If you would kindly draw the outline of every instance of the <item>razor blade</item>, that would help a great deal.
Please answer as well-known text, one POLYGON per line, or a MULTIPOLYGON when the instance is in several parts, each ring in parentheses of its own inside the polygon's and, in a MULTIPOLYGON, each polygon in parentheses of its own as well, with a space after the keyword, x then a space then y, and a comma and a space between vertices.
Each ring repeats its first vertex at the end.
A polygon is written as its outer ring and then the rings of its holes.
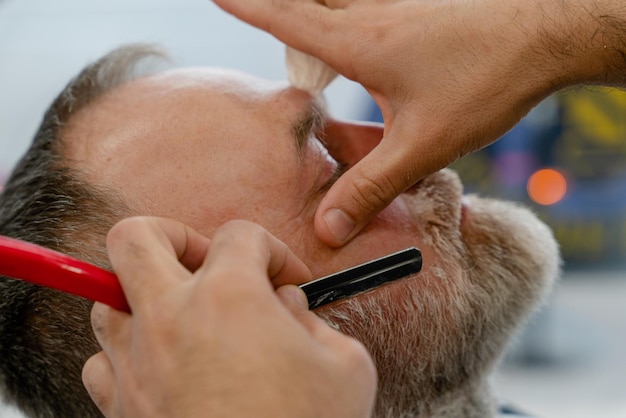
POLYGON ((398 252, 312 281, 299 286, 307 296, 310 310, 327 304, 371 290, 383 285, 419 272, 422 267, 422 254, 417 248, 411 247, 398 252))

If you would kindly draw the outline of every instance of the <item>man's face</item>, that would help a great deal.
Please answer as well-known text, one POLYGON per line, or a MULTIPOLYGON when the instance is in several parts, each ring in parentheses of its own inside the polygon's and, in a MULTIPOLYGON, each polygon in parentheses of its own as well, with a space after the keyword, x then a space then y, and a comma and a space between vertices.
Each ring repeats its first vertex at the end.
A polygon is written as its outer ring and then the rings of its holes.
MULTIPOLYGON (((433 262, 433 254, 423 241, 405 196, 398 199, 349 245, 340 250, 331 250, 316 239, 313 224, 315 209, 341 167, 328 153, 316 135, 334 144, 353 140, 378 141, 382 135, 382 127, 340 123, 326 118, 320 105, 307 94, 281 83, 270 83, 238 74, 203 70, 183 70, 134 82, 114 92, 100 103, 81 114, 69 135, 69 156, 82 168, 88 170, 90 181, 111 186, 120 191, 128 202, 140 212, 177 218, 210 236, 215 228, 229 219, 240 218, 258 222, 288 244, 310 267, 316 277, 412 246, 422 248, 426 268, 433 262), (82 139, 72 140, 74 133, 82 139)), ((456 185, 450 199, 456 213, 453 221, 458 225, 460 214, 460 188, 456 185)), ((348 144, 337 152, 351 160, 356 152, 348 144)))
POLYGON ((365 343, 378 363, 381 397, 393 394, 400 403, 437 396, 458 386, 459 382, 487 373, 511 333, 536 302, 558 269, 558 253, 549 230, 527 211, 506 203, 462 196, 462 186, 454 173, 444 170, 425 179, 400 196, 352 241, 340 249, 327 248, 316 239, 313 220, 316 208, 340 167, 331 154, 350 166, 363 156, 363 151, 382 137, 381 127, 342 123, 329 118, 309 95, 280 83, 271 83, 233 72, 194 69, 173 71, 132 82, 117 89, 77 115, 65 134, 69 164, 84 171, 88 181, 117 189, 136 213, 177 218, 210 237, 217 226, 231 219, 247 219, 259 223, 290 246, 318 277, 412 246, 422 249, 424 265, 421 273, 318 311, 322 315, 365 343), (318 138, 329 144, 330 154, 318 138))

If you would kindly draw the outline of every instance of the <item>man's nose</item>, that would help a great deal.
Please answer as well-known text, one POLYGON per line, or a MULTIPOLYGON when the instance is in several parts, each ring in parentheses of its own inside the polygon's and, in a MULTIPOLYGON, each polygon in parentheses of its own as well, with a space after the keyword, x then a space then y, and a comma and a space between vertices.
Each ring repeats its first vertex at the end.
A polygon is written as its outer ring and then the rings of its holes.
POLYGON ((378 145, 383 136, 383 125, 375 123, 351 122, 328 120, 324 129, 324 139, 329 153, 338 161, 345 164, 350 167, 358 162, 374 148, 378 145))

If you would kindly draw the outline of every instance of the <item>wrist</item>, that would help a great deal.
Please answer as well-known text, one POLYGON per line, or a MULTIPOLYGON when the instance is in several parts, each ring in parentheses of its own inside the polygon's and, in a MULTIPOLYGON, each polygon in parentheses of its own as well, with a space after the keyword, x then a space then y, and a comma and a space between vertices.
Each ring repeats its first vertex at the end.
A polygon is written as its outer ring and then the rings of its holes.
POLYGON ((535 60, 543 59, 547 66, 537 64, 537 70, 544 73, 546 87, 555 91, 565 87, 583 84, 596 84, 620 86, 626 86, 626 9, 620 0, 598 0, 594 1, 584 0, 558 1, 535 0, 527 2, 534 10, 534 21, 535 49, 535 60))

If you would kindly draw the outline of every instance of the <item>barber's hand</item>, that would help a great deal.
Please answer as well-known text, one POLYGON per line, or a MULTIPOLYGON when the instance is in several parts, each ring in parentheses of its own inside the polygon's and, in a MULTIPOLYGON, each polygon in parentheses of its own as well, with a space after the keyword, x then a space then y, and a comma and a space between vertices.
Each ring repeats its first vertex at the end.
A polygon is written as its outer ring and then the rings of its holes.
POLYGON ((133 314, 120 312, 97 302, 92 310, 92 325, 103 350, 89 359, 83 368, 83 382, 93 399, 106 417, 273 417, 370 417, 376 389, 376 373, 370 356, 360 343, 332 329, 308 309, 305 294, 293 284, 273 289, 280 284, 305 282, 311 279, 310 271, 284 244, 259 226, 245 221, 233 221, 220 228, 210 240, 178 222, 159 218, 130 218, 119 223, 109 233, 107 243, 110 259, 125 292, 133 314))
POLYGON ((512 127, 538 102, 559 88, 598 76, 604 70, 602 51, 615 50, 610 42, 607 50, 608 30, 597 36, 601 17, 593 18, 594 8, 580 7, 579 3, 614 3, 619 11, 616 0, 582 0, 569 4, 536 0, 512 0, 427 1, 417 0, 213 0, 218 6, 247 22, 269 32, 288 45, 321 59, 348 78, 360 83, 368 90, 381 108, 385 123, 383 140, 336 182, 320 204, 316 214, 315 227, 320 239, 330 246, 340 246, 350 240, 371 218, 416 181, 461 157, 494 141, 512 127), (577 51, 583 46, 600 52, 577 51))

